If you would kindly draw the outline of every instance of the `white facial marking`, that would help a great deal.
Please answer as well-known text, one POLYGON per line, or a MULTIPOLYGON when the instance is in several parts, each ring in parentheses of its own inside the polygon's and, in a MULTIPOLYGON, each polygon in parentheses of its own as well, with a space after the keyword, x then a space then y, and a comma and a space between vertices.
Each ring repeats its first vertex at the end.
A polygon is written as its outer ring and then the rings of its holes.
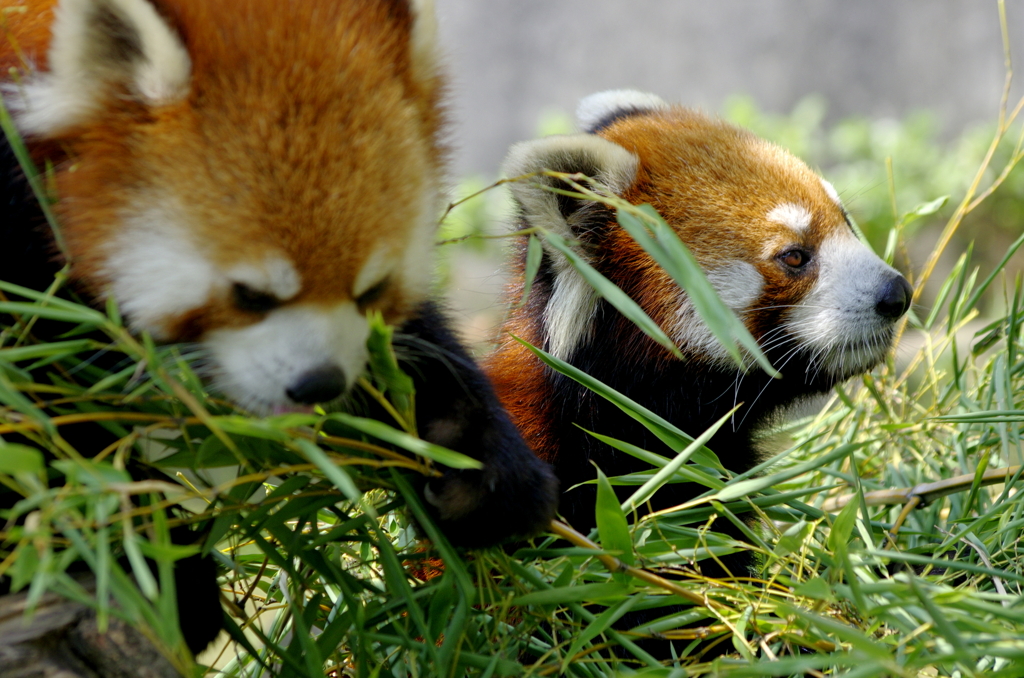
POLYGON ((770 211, 767 216, 768 220, 785 226, 798 234, 804 232, 810 227, 812 219, 811 213, 805 208, 794 203, 781 203, 770 211))
POLYGON ((166 322, 181 314, 204 305, 221 277, 213 265, 191 241, 187 232, 179 226, 173 211, 152 205, 145 211, 126 219, 116 238, 107 246, 108 256, 99 275, 109 281, 105 294, 114 298, 133 329, 149 331, 157 339, 166 339, 166 322))
MULTIPOLYGON (((745 261, 735 260, 706 272, 707 277, 725 305, 742 317, 743 313, 749 310, 761 296, 764 288, 764 279, 754 266, 745 261)), ((703 357, 714 363, 732 365, 732 358, 693 307, 686 294, 680 291, 678 307, 674 323, 671 328, 671 334, 676 343, 691 355, 703 357)))
POLYGON ((842 203, 838 193, 833 185, 828 181, 822 178, 821 182, 827 194, 838 206, 842 207, 842 203))
POLYGON ((379 283, 389 275, 395 262, 395 257, 390 247, 381 247, 372 253, 366 260, 354 281, 352 293, 354 297, 358 297, 379 283))
POLYGON ((326 365, 335 365, 341 368, 349 386, 363 373, 367 359, 366 339, 369 333, 368 324, 353 302, 345 302, 330 308, 306 305, 284 307, 271 312, 261 321, 243 328, 219 329, 209 333, 203 342, 213 358, 214 385, 236 403, 255 412, 264 413, 295 406, 286 395, 286 391, 303 374, 326 365))
POLYGON ((825 240, 816 253, 818 278, 812 289, 790 312, 785 323, 790 332, 813 356, 811 367, 842 378, 864 371, 877 362, 888 349, 890 338, 887 333, 893 326, 891 319, 880 316, 876 310, 878 293, 897 273, 851 233, 843 230, 825 240))
POLYGON ((50 72, 30 77, 22 86, 6 89, 5 100, 14 112, 19 127, 24 134, 51 134, 86 121, 100 110, 107 97, 107 83, 123 82, 147 105, 164 105, 186 97, 191 73, 191 60, 180 39, 167 25, 150 3, 145 0, 61 0, 56 11, 49 57, 50 72), (117 40, 136 40, 142 55, 111 47, 117 40), (102 13, 114 16, 124 26, 111 29, 102 13))
MULTIPOLYGON (((435 258, 438 221, 444 196, 436 183, 428 182, 423 191, 421 198, 420 215, 403 239, 404 250, 391 254, 399 258, 398 262, 391 262, 390 272, 396 275, 397 281, 401 285, 404 298, 409 301, 425 298, 430 292, 435 270, 435 258)), ((365 282, 367 288, 381 281, 381 277, 374 279, 368 275, 365 282)), ((365 265, 361 275, 368 269, 365 265)))
POLYGON ((764 284, 764 278, 754 266, 746 261, 735 260, 729 263, 706 272, 708 279, 726 306, 738 313, 745 311, 762 295, 764 284))
POLYGON ((291 263, 284 256, 272 255, 267 257, 260 264, 237 264, 226 271, 226 278, 233 283, 241 283, 255 290, 271 294, 279 300, 286 301, 297 295, 301 288, 300 276, 291 263))

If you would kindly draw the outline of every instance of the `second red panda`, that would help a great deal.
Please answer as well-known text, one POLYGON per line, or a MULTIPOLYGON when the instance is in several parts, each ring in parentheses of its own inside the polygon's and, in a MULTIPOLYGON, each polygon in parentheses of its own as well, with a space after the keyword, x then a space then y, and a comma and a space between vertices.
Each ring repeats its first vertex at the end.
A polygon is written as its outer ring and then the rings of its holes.
MULTIPOLYGON (((858 239, 835 189, 788 152, 740 128, 636 91, 612 91, 590 96, 579 105, 581 134, 551 137, 517 145, 511 151, 503 171, 509 178, 546 169, 592 176, 633 204, 652 204, 690 249, 725 304, 737 313, 783 378, 774 380, 754 365, 743 374, 697 314, 685 294, 618 224, 609 209, 548 193, 535 180, 510 184, 519 214, 515 229, 540 226, 569 239, 583 258, 632 297, 674 340, 686 359, 678 361, 600 298, 558 250, 546 247, 530 296, 523 306, 513 306, 500 344, 487 366, 501 398, 534 451, 554 464, 563 489, 595 478, 594 463, 610 476, 646 470, 650 467, 594 439, 583 428, 652 449, 663 449, 651 433, 602 397, 547 368, 509 334, 520 337, 579 368, 696 436, 736 405, 743 405, 708 444, 729 470, 742 474, 762 459, 754 439, 792 405, 870 369, 883 358, 912 299, 909 283, 858 239)), ((594 526, 594 493, 592 484, 565 493, 559 511, 579 530, 594 526)), ((656 510, 689 500, 699 488, 669 484, 651 499, 656 510)), ((522 292, 526 244, 519 251, 510 301, 517 303, 522 292)))

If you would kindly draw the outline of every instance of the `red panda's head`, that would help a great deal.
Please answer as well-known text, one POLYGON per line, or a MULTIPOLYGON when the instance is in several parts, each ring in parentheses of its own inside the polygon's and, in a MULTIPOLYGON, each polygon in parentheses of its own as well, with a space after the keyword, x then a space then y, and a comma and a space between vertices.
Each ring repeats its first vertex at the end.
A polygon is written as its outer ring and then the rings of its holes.
MULTIPOLYGON (((377 308, 389 322, 401 322, 429 291, 444 152, 430 0, 316 1, 58 0, 50 37, 21 43, 38 68, 4 88, 4 97, 30 147, 61 150, 57 174, 58 207, 76 280, 96 297, 113 297, 132 327, 164 341, 199 341, 207 353, 216 385, 236 402, 260 412, 331 400, 353 383, 366 362, 367 312, 377 308)), ((39 0, 29 10, 43 11, 52 1, 39 0)))
MULTIPOLYGON (((514 146, 504 170, 511 177, 543 170, 580 172, 593 177, 633 204, 649 203, 665 218, 692 252, 725 304, 737 313, 785 377, 799 364, 799 379, 826 386, 868 369, 881 359, 893 339, 895 323, 908 309, 912 291, 903 277, 874 254, 857 236, 834 188, 788 152, 744 130, 639 92, 617 91, 594 95, 581 102, 579 116, 583 134, 547 138, 514 146)), ((601 207, 559 197, 531 181, 512 183, 512 190, 526 224, 550 229, 575 242, 579 253, 631 296, 671 335, 689 361, 730 369, 731 359, 675 283, 601 207)), ((554 355, 567 360, 593 338, 597 295, 556 249, 546 250, 551 273, 543 309, 526 312, 542 319, 538 337, 554 355)), ((646 350, 637 345, 621 346, 624 353, 646 350)))

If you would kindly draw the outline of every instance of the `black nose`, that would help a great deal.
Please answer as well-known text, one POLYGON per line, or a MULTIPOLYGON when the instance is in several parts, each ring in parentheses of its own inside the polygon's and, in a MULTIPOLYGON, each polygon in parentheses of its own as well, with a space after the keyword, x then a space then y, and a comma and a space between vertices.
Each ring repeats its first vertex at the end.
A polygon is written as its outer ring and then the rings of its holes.
POLYGON ((346 384, 344 373, 341 368, 335 365, 327 365, 308 371, 295 380, 291 386, 286 389, 286 395, 294 402, 301 404, 309 405, 331 401, 340 396, 344 392, 346 384))
POLYGON ((910 307, 913 291, 910 285, 903 276, 897 275, 882 287, 876 301, 876 310, 879 315, 895 320, 903 315, 910 307))

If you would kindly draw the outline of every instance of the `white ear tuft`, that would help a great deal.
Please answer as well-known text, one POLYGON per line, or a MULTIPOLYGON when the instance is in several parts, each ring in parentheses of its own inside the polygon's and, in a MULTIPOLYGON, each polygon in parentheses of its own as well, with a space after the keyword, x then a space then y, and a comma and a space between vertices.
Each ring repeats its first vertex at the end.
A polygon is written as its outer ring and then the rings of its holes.
POLYGON ((410 8, 413 18, 413 26, 410 38, 410 45, 412 64, 417 78, 422 81, 432 78, 436 75, 438 64, 438 31, 434 4, 434 0, 410 0, 410 8))
POLYGON ((16 94, 9 96, 22 132, 34 135, 51 135, 87 121, 99 111, 113 87, 122 86, 143 104, 157 106, 172 103, 187 96, 192 62, 179 37, 146 0, 61 0, 57 8, 49 54, 49 72, 36 75, 27 81, 23 89, 23 101, 19 102, 16 94))
MULTIPOLYGON (((582 173, 595 179, 606 186, 614 193, 620 193, 627 189, 635 177, 638 163, 637 157, 617 144, 592 134, 552 136, 512 146, 503 166, 503 174, 510 178, 547 170, 570 173, 582 173)), ((570 239, 575 239, 566 216, 561 213, 557 195, 544 189, 542 185, 554 185, 556 180, 542 176, 509 184, 513 195, 522 208, 524 216, 532 225, 544 227, 570 239)))
POLYGON ((625 114, 666 109, 670 106, 663 100, 655 95, 634 90, 622 89, 624 90, 610 90, 593 94, 581 100, 577 108, 577 120, 580 130, 589 133, 594 133, 604 127, 616 118, 625 114))

